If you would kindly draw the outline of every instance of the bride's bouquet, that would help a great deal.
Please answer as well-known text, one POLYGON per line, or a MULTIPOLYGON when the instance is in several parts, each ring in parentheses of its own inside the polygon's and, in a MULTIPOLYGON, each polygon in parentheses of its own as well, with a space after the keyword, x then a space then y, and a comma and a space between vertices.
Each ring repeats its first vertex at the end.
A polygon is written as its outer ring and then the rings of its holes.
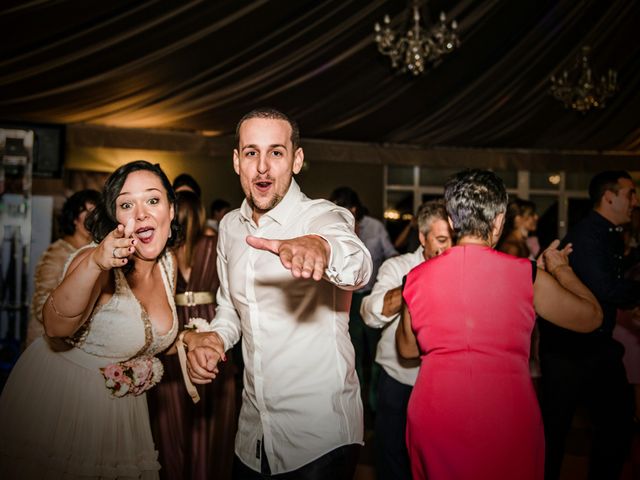
POLYGON ((121 362, 108 365, 100 370, 105 379, 105 385, 110 390, 113 397, 122 397, 126 395, 139 395, 152 387, 160 381, 164 372, 162 364, 156 357, 150 356, 140 356, 121 362))

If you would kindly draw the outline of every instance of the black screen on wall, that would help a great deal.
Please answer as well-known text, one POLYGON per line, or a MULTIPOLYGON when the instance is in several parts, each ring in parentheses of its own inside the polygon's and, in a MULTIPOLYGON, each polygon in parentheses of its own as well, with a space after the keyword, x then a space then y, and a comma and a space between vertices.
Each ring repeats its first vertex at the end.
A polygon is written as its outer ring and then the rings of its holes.
POLYGON ((37 124, 4 122, 0 122, 0 128, 5 129, 34 130, 33 168, 32 173, 34 177, 57 178, 61 177, 64 158, 64 149, 65 135, 64 126, 51 124, 37 124))

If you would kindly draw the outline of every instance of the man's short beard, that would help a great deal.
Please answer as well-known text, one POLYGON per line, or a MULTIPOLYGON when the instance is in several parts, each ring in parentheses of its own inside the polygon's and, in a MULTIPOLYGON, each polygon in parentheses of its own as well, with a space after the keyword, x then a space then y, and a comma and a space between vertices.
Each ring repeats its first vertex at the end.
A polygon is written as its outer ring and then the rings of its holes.
POLYGON ((252 209, 252 210, 257 212, 263 214, 269 211, 277 206, 284 197, 276 194, 275 194, 273 198, 269 203, 266 208, 261 208, 257 206, 254 200, 253 195, 251 195, 247 198, 249 205, 252 209))

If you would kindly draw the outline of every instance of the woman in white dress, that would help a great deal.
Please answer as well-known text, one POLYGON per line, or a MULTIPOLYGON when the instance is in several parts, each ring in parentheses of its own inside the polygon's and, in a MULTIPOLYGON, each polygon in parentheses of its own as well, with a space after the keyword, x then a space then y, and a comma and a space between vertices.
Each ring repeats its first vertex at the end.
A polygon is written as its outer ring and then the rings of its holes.
POLYGON ((0 478, 53 478, 57 479, 96 478, 158 478, 159 465, 150 430, 145 391, 160 380, 162 373, 161 365, 154 355, 171 345, 177 333, 177 318, 173 299, 175 279, 174 261, 166 248, 176 236, 174 214, 175 195, 167 178, 158 165, 138 160, 118 168, 105 183, 102 204, 96 207, 87 222, 96 243, 77 252, 68 262, 62 282, 50 295, 43 308, 45 332, 50 337, 63 338, 74 347, 64 352, 52 350, 44 339, 38 339, 27 349, 16 364, 0 398, 0 478))

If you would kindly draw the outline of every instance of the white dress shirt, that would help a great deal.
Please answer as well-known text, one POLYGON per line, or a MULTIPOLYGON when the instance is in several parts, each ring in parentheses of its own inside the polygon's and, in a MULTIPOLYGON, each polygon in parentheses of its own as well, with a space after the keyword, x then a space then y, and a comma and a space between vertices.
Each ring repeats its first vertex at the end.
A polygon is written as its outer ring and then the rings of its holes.
POLYGON ((395 334, 401 316, 400 312, 388 318, 382 314, 385 293, 389 290, 401 286, 403 278, 411 270, 424 261, 423 247, 421 246, 413 252, 391 258, 385 261, 379 269, 378 276, 370 295, 363 299, 360 312, 365 323, 370 327, 383 329, 377 348, 375 361, 393 378, 399 382, 411 386, 415 384, 419 368, 419 361, 407 360, 400 357, 396 348, 395 334))
POLYGON ((346 210, 326 200, 309 200, 293 180, 288 192, 278 205, 260 218, 258 226, 252 219, 252 211, 245 200, 240 208, 229 213, 221 220, 218 243, 218 270, 220 285, 217 296, 217 311, 211 327, 222 337, 227 350, 242 337, 242 348, 245 364, 243 397, 234 451, 246 465, 256 471, 261 469, 260 453, 262 438, 272 474, 278 474, 294 470, 343 445, 363 442, 363 414, 358 380, 354 367, 354 352, 348 331, 351 291, 367 283, 371 274, 371 258, 365 247, 355 234, 353 216, 346 210), (278 255, 249 247, 244 238, 249 235, 273 239, 288 239, 311 234, 322 236, 331 246, 330 261, 323 280, 297 279, 282 265, 278 255))

